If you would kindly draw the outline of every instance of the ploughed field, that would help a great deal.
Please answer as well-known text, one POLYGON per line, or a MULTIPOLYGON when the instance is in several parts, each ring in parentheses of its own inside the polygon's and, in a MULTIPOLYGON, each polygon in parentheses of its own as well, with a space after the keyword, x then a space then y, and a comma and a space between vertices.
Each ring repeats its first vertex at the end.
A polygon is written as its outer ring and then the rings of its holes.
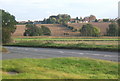
MULTIPOLYGON (((105 23, 107 22, 103 23, 95 23, 91 22, 90 24, 92 24, 94 26, 99 28, 101 32, 101 36, 102 35, 106 34, 106 28, 108 28, 110 23, 105 23)), ((75 29, 79 29, 84 25, 88 23, 77 23, 73 24, 75 23, 71 23, 67 25, 74 27, 75 29)))
POLYGON ((72 32, 69 28, 68 30, 65 26, 58 24, 37 24, 37 26, 39 26, 43 25, 47 27, 51 30, 51 35, 54 36, 67 36, 65 35, 67 32, 68 35, 73 36, 78 36, 79 34, 79 32, 72 32))
POLYGON ((13 34, 13 36, 23 36, 23 35, 25 31, 25 25, 16 25, 16 30, 13 34))
MULTIPOLYGON (((54 36, 67 36, 65 35, 67 32, 68 35, 73 36, 77 36, 81 33, 77 32, 72 32, 72 30, 68 29, 64 26, 59 24, 37 24, 37 26, 39 26, 43 25, 47 27, 51 30, 51 35, 54 36)), ((15 36, 23 36, 23 35, 25 31, 25 25, 16 25, 17 28, 14 34, 12 35, 15 36)))
MULTIPOLYGON (((51 35, 54 36, 79 36, 80 34, 80 32, 74 32, 66 27, 62 25, 58 24, 37 24, 37 26, 39 26, 43 25, 47 27, 51 30, 51 35)), ((93 26, 97 26, 96 27, 100 28, 101 34, 102 35, 104 35, 106 32, 106 27, 107 29, 110 23, 89 23, 93 25, 93 26)), ((23 36, 23 35, 25 31, 25 25, 16 25, 17 28, 14 34, 12 35, 15 36, 23 36)), ((78 23, 72 24, 74 23, 70 24, 67 25, 71 26, 74 27, 74 28, 79 30, 84 24, 88 24, 86 23, 78 23)))

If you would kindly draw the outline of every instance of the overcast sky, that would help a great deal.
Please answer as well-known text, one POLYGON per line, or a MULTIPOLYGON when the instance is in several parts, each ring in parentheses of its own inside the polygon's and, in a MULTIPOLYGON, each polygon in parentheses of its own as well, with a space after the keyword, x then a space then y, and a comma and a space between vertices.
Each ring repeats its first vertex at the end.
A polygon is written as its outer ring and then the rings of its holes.
POLYGON ((83 17, 91 15, 91 14, 96 16, 98 18, 114 18, 118 17, 118 1, 120 1, 120 0, 0 0, 0 9, 4 9, 4 10, 9 12, 15 16, 17 18, 15 19, 19 21, 26 20, 41 20, 45 18, 47 18, 51 15, 64 14, 68 14, 72 16, 70 17, 75 17, 79 16, 78 17, 82 16, 83 17))

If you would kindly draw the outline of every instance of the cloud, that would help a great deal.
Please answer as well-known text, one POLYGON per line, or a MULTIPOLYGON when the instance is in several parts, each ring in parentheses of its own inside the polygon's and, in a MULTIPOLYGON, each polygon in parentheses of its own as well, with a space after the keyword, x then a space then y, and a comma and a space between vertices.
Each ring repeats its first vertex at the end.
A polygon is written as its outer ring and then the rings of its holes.
POLYGON ((119 0, 0 0, 0 8, 3 9, 4 9, 9 12, 16 16, 17 20, 29 20, 27 19, 33 20, 38 19, 42 19, 49 16, 53 14, 54 15, 56 15, 62 13, 69 14, 73 17, 79 16, 77 17, 83 16, 87 16, 91 14, 95 15, 99 18, 106 17, 113 18, 117 17, 118 13, 117 14, 118 10, 117 7, 118 7, 117 5, 119 0))

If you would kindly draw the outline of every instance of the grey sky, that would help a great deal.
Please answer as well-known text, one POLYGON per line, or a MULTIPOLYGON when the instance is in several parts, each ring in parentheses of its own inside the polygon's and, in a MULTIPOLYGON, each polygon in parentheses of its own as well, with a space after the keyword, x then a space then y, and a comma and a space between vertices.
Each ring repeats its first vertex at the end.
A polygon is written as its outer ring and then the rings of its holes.
POLYGON ((51 15, 64 14, 68 14, 72 16, 70 17, 75 17, 79 16, 78 17, 82 16, 83 17, 88 16, 92 14, 97 16, 97 18, 114 18, 118 17, 118 1, 120 0, 0 0, 0 9, 3 9, 9 12, 15 16, 16 18, 16 20, 41 20, 45 18, 47 18, 51 15))

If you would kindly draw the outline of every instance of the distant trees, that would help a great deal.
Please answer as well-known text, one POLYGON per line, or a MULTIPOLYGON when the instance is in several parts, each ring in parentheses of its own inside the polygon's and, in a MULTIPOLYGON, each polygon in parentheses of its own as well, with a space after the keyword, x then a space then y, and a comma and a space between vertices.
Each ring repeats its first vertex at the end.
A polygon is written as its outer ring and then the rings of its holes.
POLYGON ((44 19, 44 23, 49 24, 66 24, 70 19, 71 18, 70 15, 66 14, 60 14, 56 16, 51 16, 47 19, 44 19))
POLYGON ((113 23, 112 23, 108 26, 110 27, 106 29, 107 33, 107 36, 118 36, 118 28, 117 24, 113 23))
POLYGON ((97 29, 99 28, 92 26, 94 25, 88 24, 85 25, 84 24, 80 30, 81 36, 99 36, 100 34, 100 29, 97 29))
POLYGON ((109 22, 109 19, 103 19, 103 22, 109 22))
POLYGON ((0 9, 0 12, 3 12, 1 13, 2 15, 2 43, 9 43, 11 40, 11 34, 15 32, 16 28, 15 24, 16 26, 16 23, 15 16, 11 15, 9 12, 5 12, 5 11, 0 9))
POLYGON ((26 29, 24 33, 24 36, 36 36, 47 35, 51 35, 51 31, 49 30, 50 29, 44 26, 39 27, 33 24, 27 24, 26 27, 26 29))

